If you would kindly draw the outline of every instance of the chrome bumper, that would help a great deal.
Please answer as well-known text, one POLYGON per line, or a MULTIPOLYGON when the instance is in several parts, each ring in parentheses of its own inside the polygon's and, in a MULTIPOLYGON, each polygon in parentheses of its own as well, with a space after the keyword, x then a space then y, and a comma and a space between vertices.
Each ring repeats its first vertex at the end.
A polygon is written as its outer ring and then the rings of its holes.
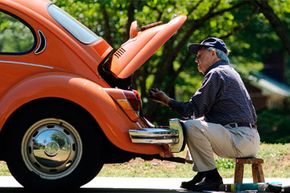
POLYGON ((132 143, 153 144, 168 144, 171 152, 176 153, 182 151, 184 148, 185 143, 184 140, 184 136, 182 126, 179 120, 180 119, 170 119, 169 122, 169 128, 149 128, 135 129, 131 129, 130 128, 129 133, 132 143))

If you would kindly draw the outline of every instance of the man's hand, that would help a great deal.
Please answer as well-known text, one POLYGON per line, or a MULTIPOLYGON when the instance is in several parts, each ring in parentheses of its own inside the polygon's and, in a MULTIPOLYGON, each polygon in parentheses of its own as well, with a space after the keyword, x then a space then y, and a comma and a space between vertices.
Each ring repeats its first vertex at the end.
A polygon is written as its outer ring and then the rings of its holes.
POLYGON ((163 104, 167 106, 171 99, 162 91, 157 88, 153 88, 149 90, 149 98, 153 100, 163 104))

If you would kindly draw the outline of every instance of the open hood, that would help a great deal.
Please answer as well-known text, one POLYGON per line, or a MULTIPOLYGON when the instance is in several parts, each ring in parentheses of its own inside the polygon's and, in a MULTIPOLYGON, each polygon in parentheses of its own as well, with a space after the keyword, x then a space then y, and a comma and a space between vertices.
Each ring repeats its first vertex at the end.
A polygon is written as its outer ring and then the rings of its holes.
POLYGON ((139 31, 138 32, 137 22, 132 22, 130 30, 130 39, 121 46, 113 55, 110 66, 110 71, 118 78, 127 78, 133 73, 153 55, 156 51, 159 48, 182 26, 186 19, 186 16, 181 15, 176 17, 169 22, 165 24, 159 25, 155 23, 146 26, 139 31))

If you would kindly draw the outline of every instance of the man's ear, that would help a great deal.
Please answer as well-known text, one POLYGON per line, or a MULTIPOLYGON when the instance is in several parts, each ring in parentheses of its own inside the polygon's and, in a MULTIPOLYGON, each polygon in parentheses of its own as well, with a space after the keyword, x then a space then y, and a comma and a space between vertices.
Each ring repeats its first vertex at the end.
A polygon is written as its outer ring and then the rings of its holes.
POLYGON ((211 50, 211 56, 216 57, 214 58, 218 58, 217 53, 215 50, 211 50))

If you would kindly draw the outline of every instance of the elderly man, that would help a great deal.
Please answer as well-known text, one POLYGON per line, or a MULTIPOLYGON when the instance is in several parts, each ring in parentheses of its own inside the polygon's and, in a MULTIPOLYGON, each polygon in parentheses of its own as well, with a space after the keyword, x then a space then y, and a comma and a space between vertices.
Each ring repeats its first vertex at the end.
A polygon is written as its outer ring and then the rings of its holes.
POLYGON ((197 173, 191 181, 181 183, 181 187, 195 191, 210 190, 218 190, 223 183, 222 179, 215 165, 214 158, 214 153, 219 156, 228 158, 247 157, 255 156, 259 148, 260 140, 256 125, 256 113, 249 95, 240 76, 230 64, 228 56, 229 52, 225 44, 220 38, 210 37, 199 43, 194 43, 189 45, 189 52, 196 55, 196 62, 198 66, 198 70, 205 76, 201 86, 190 99, 188 102, 179 102, 170 98, 163 92, 158 89, 151 89, 149 94, 152 99, 169 107, 187 119, 185 122, 187 144, 194 163, 193 168, 197 173))

